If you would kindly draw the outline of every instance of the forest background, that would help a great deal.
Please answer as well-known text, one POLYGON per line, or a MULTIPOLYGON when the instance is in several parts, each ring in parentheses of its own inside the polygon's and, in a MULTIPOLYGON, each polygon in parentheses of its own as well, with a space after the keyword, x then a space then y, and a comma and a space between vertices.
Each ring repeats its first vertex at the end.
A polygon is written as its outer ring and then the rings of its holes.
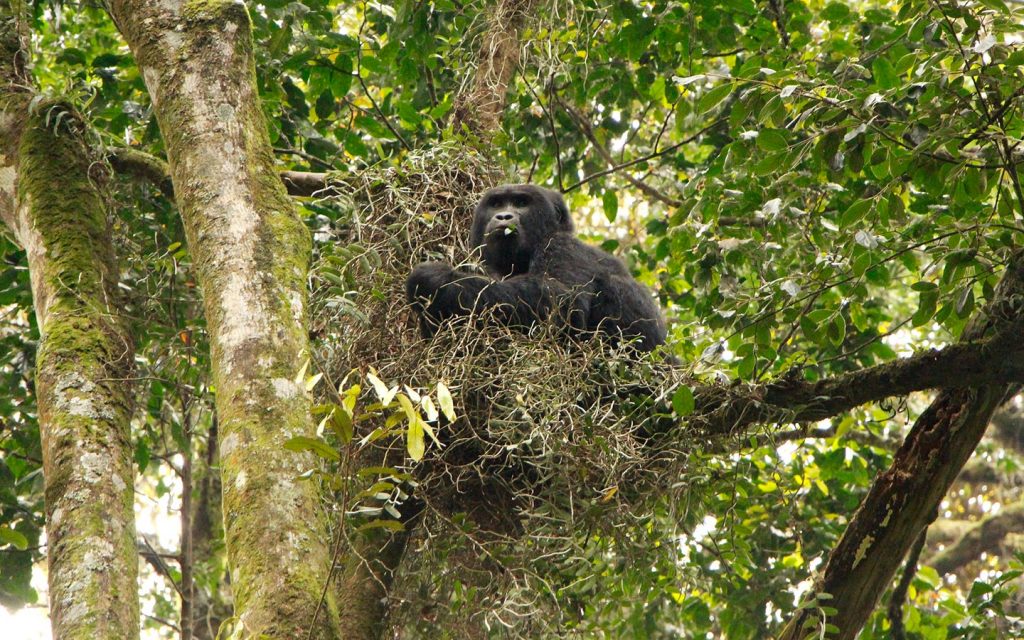
POLYGON ((0 602, 6 610, 46 606, 56 638, 377 638, 381 637, 1000 638, 1021 637, 1023 380, 1023 6, 1014 0, 867 2, 774 0, 417 2, 118 0, 98 4, 0 1, 0 390, 0 602), (421 259, 469 264, 468 215, 482 190, 502 182, 534 182, 563 192, 586 240, 616 254, 655 292, 670 321, 668 345, 647 359, 594 341, 574 343, 543 325, 526 334, 488 323, 454 326, 429 342, 420 339, 402 293, 405 275, 421 259))

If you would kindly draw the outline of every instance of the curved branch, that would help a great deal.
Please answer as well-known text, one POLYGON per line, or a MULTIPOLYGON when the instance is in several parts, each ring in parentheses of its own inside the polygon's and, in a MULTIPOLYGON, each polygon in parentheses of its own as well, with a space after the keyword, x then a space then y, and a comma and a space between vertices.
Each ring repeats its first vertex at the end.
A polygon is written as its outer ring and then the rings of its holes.
POLYGON ((107 155, 107 159, 112 169, 125 176, 146 181, 157 187, 165 197, 173 200, 174 196, 173 186, 168 165, 164 160, 150 154, 126 147, 112 149, 107 155))
POLYGON ((1024 529, 1024 503, 1011 506, 1000 512, 983 519, 965 532, 955 543, 930 557, 925 563, 931 566, 941 575, 954 572, 977 558, 983 553, 996 551, 1008 534, 1024 529))
MULTIPOLYGON (((918 418, 896 455, 890 468, 879 475, 828 558, 825 568, 815 582, 808 601, 815 602, 828 593, 827 610, 812 606, 803 607, 795 613, 780 636, 780 640, 797 640, 827 624, 837 629, 834 637, 840 640, 852 640, 862 628, 918 534, 931 521, 936 509, 983 435, 995 410, 1002 405, 1012 382, 1004 378, 968 387, 945 388, 918 418)), ((993 330, 999 332, 983 350, 989 358, 1000 358, 1000 350, 1020 342, 1019 310, 1009 308, 1024 292, 1024 259, 1019 253, 1010 263, 991 303, 969 323, 962 336, 965 341, 977 340, 993 330)), ((992 362, 997 369, 1003 365, 992 362)))
POLYGON ((923 390, 966 388, 1024 380, 1024 344, 1019 325, 1012 328, 986 341, 963 342, 861 370, 814 382, 783 379, 769 384, 728 386, 708 385, 695 387, 696 409, 688 419, 689 425, 708 435, 728 435, 742 433, 745 428, 759 424, 811 422, 832 417, 862 405, 923 390))
MULTIPOLYGON (((721 386, 717 385, 698 385, 693 388, 697 406, 687 422, 708 436, 742 433, 744 429, 758 424, 812 422, 832 417, 861 405, 928 389, 975 387, 991 383, 1024 382, 1024 331, 1016 322, 995 337, 985 341, 964 342, 815 382, 785 379, 766 384, 721 386)), ((289 193, 296 196, 327 196, 337 194, 344 183, 331 173, 281 171, 280 176, 289 193)), ((133 150, 130 154, 115 153, 120 161, 113 167, 158 183, 168 177, 152 169, 167 166, 161 160, 133 150)))
MULTIPOLYGON (((174 192, 168 165, 163 159, 141 151, 125 147, 111 150, 107 155, 108 162, 114 171, 125 176, 146 181, 154 185, 169 199, 174 199, 174 192)), ((335 174, 331 172, 313 172, 285 170, 279 172, 280 177, 290 195, 305 197, 325 197, 339 194, 341 181, 335 178, 335 174)))

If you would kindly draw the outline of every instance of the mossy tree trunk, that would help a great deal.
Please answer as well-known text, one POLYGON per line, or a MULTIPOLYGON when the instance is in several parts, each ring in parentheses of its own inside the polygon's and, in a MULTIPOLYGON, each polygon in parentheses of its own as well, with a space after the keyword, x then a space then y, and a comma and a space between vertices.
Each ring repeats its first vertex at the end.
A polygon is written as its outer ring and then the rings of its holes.
POLYGON ((91 160, 83 136, 84 124, 67 104, 42 102, 30 108, 32 81, 23 63, 28 59, 25 4, 0 1, 3 88, 0 92, 0 216, 26 251, 40 338, 35 382, 43 456, 51 623, 54 638, 125 640, 139 635, 132 450, 130 436, 131 396, 128 382, 134 350, 129 330, 118 312, 118 272, 104 202, 88 173, 91 160))
POLYGON ((488 28, 483 36, 476 62, 476 72, 464 90, 460 93, 453 109, 451 124, 456 131, 464 129, 471 135, 482 138, 498 130, 505 110, 507 91, 520 62, 520 34, 524 25, 538 4, 538 0, 499 0, 491 12, 488 28))
POLYGON ((225 532, 237 620, 245 637, 337 638, 338 617, 331 598, 318 608, 328 577, 328 522, 319 506, 316 485, 296 479, 297 470, 314 464, 283 448, 291 437, 314 434, 309 395, 295 377, 308 356, 306 284, 311 238, 278 177, 257 92, 249 15, 243 3, 220 0, 113 0, 108 8, 136 58, 151 97, 167 150, 176 201, 182 217, 209 328, 219 430, 225 532))

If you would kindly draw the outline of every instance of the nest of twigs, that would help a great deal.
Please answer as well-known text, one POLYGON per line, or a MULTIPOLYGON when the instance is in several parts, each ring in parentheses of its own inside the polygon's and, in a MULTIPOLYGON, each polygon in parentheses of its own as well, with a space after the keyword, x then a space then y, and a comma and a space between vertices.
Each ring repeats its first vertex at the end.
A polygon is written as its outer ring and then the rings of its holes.
POLYGON ((461 576, 478 575, 488 597, 479 596, 479 611, 529 621, 538 605, 536 585, 514 568, 512 546, 495 546, 529 537, 530 556, 551 552, 564 559, 573 557, 581 528, 601 529, 626 518, 608 517, 612 511, 635 509, 638 502, 621 497, 642 495, 646 474, 663 472, 665 464, 682 464, 686 456, 651 445, 659 414, 653 409, 682 377, 665 363, 596 341, 572 341, 554 326, 538 326, 528 333, 489 322, 486 317, 465 319, 443 328, 431 341, 422 340, 405 297, 404 282, 411 269, 422 260, 439 259, 458 265, 472 261, 467 245, 473 207, 482 191, 506 180, 470 149, 443 146, 409 156, 402 170, 369 171, 348 182, 334 203, 347 212, 329 233, 320 234, 314 276, 312 314, 320 361, 336 383, 354 369, 373 368, 384 381, 425 389, 443 380, 455 396, 458 420, 435 427, 443 447, 432 446, 422 462, 414 466, 417 499, 425 501, 427 515, 413 544, 419 544, 411 570, 451 571, 452 557, 460 557, 461 576), (439 529, 466 533, 460 544, 440 543, 439 529), (502 600, 498 608, 487 597, 502 600), (665 370, 652 376, 651 367, 665 370))

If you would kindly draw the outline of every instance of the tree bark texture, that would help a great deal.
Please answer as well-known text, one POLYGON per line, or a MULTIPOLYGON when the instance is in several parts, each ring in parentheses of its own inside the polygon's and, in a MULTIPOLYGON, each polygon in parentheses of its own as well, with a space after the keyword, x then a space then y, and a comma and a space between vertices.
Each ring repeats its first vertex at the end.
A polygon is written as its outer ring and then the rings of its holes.
POLYGON ((520 32, 526 20, 537 5, 537 0, 499 0, 490 18, 477 58, 477 66, 470 85, 460 93, 454 106, 451 123, 457 132, 465 126, 471 134, 483 137, 498 130, 506 104, 507 89, 519 64, 520 56, 520 32))
POLYGON ((53 636, 62 640, 137 638, 139 634, 132 453, 130 434, 131 398, 129 380, 134 351, 129 329, 118 313, 118 271, 104 202, 89 176, 90 156, 83 138, 84 124, 70 106, 45 101, 30 108, 32 80, 25 68, 28 41, 24 3, 4 2, 0 4, 0 74, 5 82, 0 94, 0 215, 27 253, 40 340, 35 381, 44 469, 50 614, 53 636))
MULTIPOLYGON (((780 640, 798 640, 817 635, 824 622, 839 629, 827 637, 842 640, 853 640, 866 622, 910 547, 921 532, 934 518, 941 501, 982 437, 994 412, 1003 401, 1009 386, 1005 383, 993 383, 976 387, 940 391, 928 408, 919 416, 888 470, 879 475, 831 554, 821 576, 816 581, 814 595, 830 594, 819 598, 818 604, 836 610, 830 616, 813 606, 802 609, 790 622, 780 636, 780 640)), ((1008 267, 992 304, 965 329, 962 340, 976 340, 1017 321, 1020 312, 1014 308, 1024 289, 1024 261, 1018 255, 1008 267)))
POLYGON ((19 150, 18 185, 20 230, 31 246, 29 262, 36 315, 41 334, 36 382, 45 484, 51 618, 54 636, 63 640, 138 637, 139 621, 134 512, 134 472, 130 426, 132 400, 129 382, 134 349, 127 325, 118 315, 117 271, 108 223, 102 200, 88 176, 89 162, 76 115, 66 115, 65 126, 56 127, 52 120, 60 113, 71 114, 64 105, 45 105, 26 122, 19 150))
POLYGON ((244 3, 225 0, 114 0, 108 8, 136 58, 152 100, 166 147, 176 200, 182 217, 209 328, 219 430, 224 521, 236 616, 244 636, 337 638, 338 617, 331 598, 313 623, 313 616, 328 579, 328 527, 314 484, 297 480, 296 471, 314 464, 283 448, 288 438, 314 435, 308 394, 296 376, 308 356, 306 280, 312 240, 275 171, 265 118, 257 95, 250 19, 244 3))

